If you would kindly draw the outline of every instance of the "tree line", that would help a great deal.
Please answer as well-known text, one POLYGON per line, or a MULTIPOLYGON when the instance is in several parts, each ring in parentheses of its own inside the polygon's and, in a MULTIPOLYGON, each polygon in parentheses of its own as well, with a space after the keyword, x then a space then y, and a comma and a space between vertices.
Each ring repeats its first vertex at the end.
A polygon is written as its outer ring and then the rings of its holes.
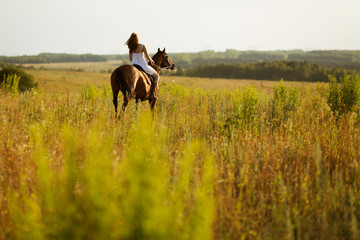
POLYGON ((344 77, 348 73, 355 73, 355 71, 349 71, 339 67, 331 68, 306 62, 286 61, 274 61, 272 62, 244 63, 230 64, 203 64, 185 69, 179 68, 175 74, 179 76, 191 76, 213 78, 253 79, 260 80, 278 80, 282 79, 290 81, 327 82, 329 80, 328 76, 331 74, 339 79, 344 77))
MULTIPOLYGON (((195 67, 202 64, 227 64, 250 63, 274 61, 294 61, 307 62, 319 65, 322 65, 329 68, 339 67, 347 69, 360 71, 360 50, 330 50, 314 51, 292 50, 264 51, 241 51, 230 49, 223 52, 209 51, 203 51, 195 53, 170 53, 169 56, 179 67, 184 68, 195 67)), ((37 55, 33 55, 15 56, 11 57, 7 56, 0 56, 0 62, 7 63, 21 64, 32 63, 45 63, 68 62, 102 62, 112 60, 128 60, 128 54, 116 55, 117 54, 109 55, 77 54, 55 53, 42 53, 37 55)))
POLYGON ((12 56, 0 56, 0 62, 6 63, 9 64, 21 64, 44 63, 53 63, 74 62, 106 62, 107 60, 108 59, 101 55, 85 54, 73 54, 59 53, 61 54, 55 53, 40 53, 42 54, 34 55, 12 56))
POLYGON ((195 53, 183 53, 169 54, 173 61, 179 66, 183 68, 194 67, 203 64, 226 64, 249 63, 276 61, 278 60, 283 61, 294 61, 307 62, 319 65, 322 65, 329 68, 339 67, 347 69, 360 71, 360 51, 354 50, 330 50, 314 51, 292 50, 264 51, 245 51, 231 50, 231 49, 224 52, 206 51, 195 53))

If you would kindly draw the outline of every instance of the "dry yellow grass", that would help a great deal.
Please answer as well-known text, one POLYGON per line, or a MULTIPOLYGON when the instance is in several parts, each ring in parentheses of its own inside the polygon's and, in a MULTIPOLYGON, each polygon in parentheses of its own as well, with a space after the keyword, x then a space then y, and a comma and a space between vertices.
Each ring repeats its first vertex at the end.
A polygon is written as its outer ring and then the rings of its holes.
MULTIPOLYGON (((27 71, 32 75, 39 84, 40 89, 47 92, 71 92, 76 93, 89 84, 99 87, 104 86, 102 85, 110 86, 110 79, 111 71, 102 72, 59 70, 50 70, 28 69, 27 71)), ((187 87, 193 87, 207 89, 231 89, 249 86, 253 86, 256 88, 268 91, 272 91, 272 89, 279 81, 258 80, 238 79, 220 79, 208 78, 190 77, 168 76, 161 76, 160 82, 167 84, 175 84, 187 87)), ((317 86, 319 83, 291 82, 285 82, 285 85, 292 85, 300 88, 313 87, 317 86)))
POLYGON ((107 72, 120 65, 124 62, 120 60, 111 60, 113 61, 101 62, 84 62, 62 63, 50 63, 28 64, 24 64, 25 67, 30 68, 42 69, 55 70, 79 70, 89 72, 107 72))
MULTIPOLYGON (((233 89, 245 87, 250 86, 260 89, 268 90, 272 91, 273 87, 279 83, 279 81, 260 80, 238 79, 224 79, 210 78, 188 77, 164 76, 160 79, 167 83, 173 83, 184 86, 189 87, 193 87, 207 89, 233 89)), ((305 87, 314 87, 318 85, 318 83, 300 82, 283 82, 288 86, 294 86, 302 88, 305 87)))
POLYGON ((109 75, 111 74, 105 73, 80 72, 74 71, 50 70, 35 70, 31 69, 26 71, 35 77, 35 81, 39 82, 39 88, 44 91, 49 92, 78 92, 88 84, 91 84, 95 86, 100 86, 103 84, 109 84, 109 75))

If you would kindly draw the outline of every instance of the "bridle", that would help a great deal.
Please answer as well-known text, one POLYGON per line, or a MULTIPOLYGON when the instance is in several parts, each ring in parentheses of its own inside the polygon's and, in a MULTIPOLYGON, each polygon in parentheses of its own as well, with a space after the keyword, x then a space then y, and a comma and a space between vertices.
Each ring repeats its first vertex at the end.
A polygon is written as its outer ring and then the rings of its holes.
POLYGON ((168 65, 166 68, 166 69, 170 69, 172 66, 172 65, 168 56, 166 55, 165 54, 164 58, 166 61, 168 65))
MULTIPOLYGON (((166 62, 164 63, 167 63, 167 66, 163 67, 166 69, 171 69, 172 65, 173 65, 170 60, 168 56, 164 54, 163 57, 162 63, 165 59, 166 62)), ((157 68, 161 68, 161 66, 157 66, 154 62, 155 67, 157 68)), ((157 54, 158 54, 160 53, 158 53, 154 55, 153 60, 154 58, 157 54)))

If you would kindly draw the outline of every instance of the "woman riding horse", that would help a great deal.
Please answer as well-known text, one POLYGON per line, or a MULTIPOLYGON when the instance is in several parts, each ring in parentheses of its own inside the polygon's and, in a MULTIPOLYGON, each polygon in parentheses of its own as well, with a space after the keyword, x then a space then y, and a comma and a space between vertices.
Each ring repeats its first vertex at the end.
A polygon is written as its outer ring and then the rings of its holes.
POLYGON ((113 94, 113 101, 115 109, 115 113, 117 114, 118 99, 117 101, 119 91, 121 91, 124 97, 123 110, 126 108, 129 98, 135 98, 137 103, 140 99, 142 101, 149 100, 152 110, 157 99, 155 95, 158 91, 158 85, 157 83, 159 79, 160 68, 165 68, 173 70, 175 68, 175 64, 170 60, 166 52, 159 49, 152 59, 148 56, 147 51, 144 45, 138 44, 137 37, 133 37, 134 32, 127 42, 129 49, 129 57, 133 64, 140 65, 144 71, 148 71, 153 76, 154 80, 152 81, 145 72, 138 70, 138 68, 132 65, 124 65, 117 68, 112 72, 111 79, 111 83, 113 94), (149 60, 152 67, 147 64, 144 58, 144 54, 149 60), (129 43, 131 39, 135 39, 136 46, 129 43))
POLYGON ((142 68, 145 72, 153 77, 153 81, 151 87, 149 100, 157 100, 157 98, 155 95, 155 90, 158 82, 160 78, 159 74, 150 66, 147 63, 144 57, 144 54, 152 66, 153 65, 155 64, 148 54, 146 47, 142 44, 139 44, 139 40, 137 35, 136 33, 132 33, 129 39, 127 40, 126 45, 128 45, 129 51, 129 58, 131 62, 131 65, 138 65, 142 67, 142 68))

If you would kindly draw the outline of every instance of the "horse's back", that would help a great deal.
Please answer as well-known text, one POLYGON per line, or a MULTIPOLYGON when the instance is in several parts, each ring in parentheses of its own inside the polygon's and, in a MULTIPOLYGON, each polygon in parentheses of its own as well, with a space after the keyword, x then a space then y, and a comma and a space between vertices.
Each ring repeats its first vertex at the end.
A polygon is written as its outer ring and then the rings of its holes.
POLYGON ((120 90, 125 83, 128 86, 133 89, 128 89, 132 92, 135 92, 135 98, 143 100, 146 100, 149 94, 150 89, 150 85, 148 84, 146 80, 146 76, 135 67, 131 65, 122 65, 115 69, 112 73, 111 77, 111 81, 112 89, 118 89, 120 90))
POLYGON ((119 86, 120 88, 120 81, 122 81, 129 85, 131 85, 139 78, 139 74, 137 70, 134 66, 130 65, 123 65, 118 67, 114 70, 113 71, 111 75, 111 84, 113 88, 119 86))
POLYGON ((112 73, 111 78, 113 78, 117 74, 121 73, 124 77, 137 77, 138 73, 137 74, 137 70, 134 66, 130 65, 124 65, 117 67, 112 73))

